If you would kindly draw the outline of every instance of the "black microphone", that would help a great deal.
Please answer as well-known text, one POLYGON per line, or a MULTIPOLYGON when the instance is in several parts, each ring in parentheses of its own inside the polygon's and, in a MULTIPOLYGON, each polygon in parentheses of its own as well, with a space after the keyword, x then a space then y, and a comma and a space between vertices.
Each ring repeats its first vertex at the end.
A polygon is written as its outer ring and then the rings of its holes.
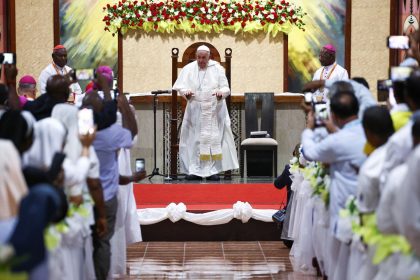
POLYGON ((157 94, 155 95, 161 94, 170 93, 173 91, 171 90, 157 90, 155 91, 151 91, 151 94, 157 94))

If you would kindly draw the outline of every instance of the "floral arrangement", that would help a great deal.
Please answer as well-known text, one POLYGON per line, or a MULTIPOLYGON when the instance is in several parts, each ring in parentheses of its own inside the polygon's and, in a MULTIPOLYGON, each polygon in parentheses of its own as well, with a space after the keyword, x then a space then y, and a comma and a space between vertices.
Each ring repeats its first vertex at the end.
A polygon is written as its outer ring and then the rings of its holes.
POLYGON ((316 196, 316 195, 321 197, 327 207, 328 207, 329 203, 329 196, 330 176, 328 175, 329 171, 323 164, 319 162, 314 163, 310 164, 305 168, 304 175, 305 179, 309 181, 313 189, 313 195, 316 196))
POLYGON ((303 31, 305 24, 302 19, 306 15, 300 7, 296 7, 285 0, 267 0, 243 1, 197 0, 149 1, 145 0, 141 1, 123 0, 115 4, 108 4, 103 8, 106 13, 103 19, 106 25, 105 30, 111 32, 114 36, 119 30, 123 35, 130 29, 139 29, 148 32, 173 33, 178 30, 191 34, 199 32, 212 32, 219 33, 225 30, 231 30, 236 34, 240 31, 250 33, 262 31, 275 37, 279 31, 287 33, 295 26, 303 31))

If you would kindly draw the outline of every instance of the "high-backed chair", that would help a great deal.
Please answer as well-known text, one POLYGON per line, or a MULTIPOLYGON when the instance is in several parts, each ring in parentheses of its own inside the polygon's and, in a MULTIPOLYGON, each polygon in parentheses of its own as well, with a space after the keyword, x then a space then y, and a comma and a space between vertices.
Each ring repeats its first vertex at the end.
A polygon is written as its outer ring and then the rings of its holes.
MULTIPOLYGON (((182 68, 189 63, 196 60, 196 50, 201 45, 206 45, 210 50, 210 59, 217 61, 225 68, 229 87, 231 87, 231 68, 232 48, 225 48, 225 61, 221 61, 221 57, 219 52, 212 44, 205 42, 197 42, 186 48, 182 56, 182 60, 178 62, 179 54, 179 48, 173 48, 171 53, 172 61, 172 84, 174 84, 178 76, 178 70, 182 68)), ((171 132, 170 140, 171 144, 171 149, 170 172, 172 177, 177 177, 177 166, 179 147, 179 132, 180 124, 178 124, 178 110, 180 109, 178 105, 180 105, 182 112, 185 110, 186 102, 183 98, 180 104, 178 104, 177 91, 172 91, 172 95, 171 132)), ((226 104, 229 111, 230 109, 230 95, 226 99, 226 104)))
POLYGON ((245 125, 246 139, 242 141, 240 149, 240 173, 241 177, 244 177, 244 160, 246 155, 247 165, 250 169, 247 168, 247 176, 272 176, 277 177, 277 152, 278 142, 273 138, 274 128, 274 93, 245 93, 245 125), (266 131, 267 133, 266 137, 258 138, 251 138, 251 132, 266 131), (260 129, 258 126, 258 112, 259 104, 261 104, 261 114, 260 129))

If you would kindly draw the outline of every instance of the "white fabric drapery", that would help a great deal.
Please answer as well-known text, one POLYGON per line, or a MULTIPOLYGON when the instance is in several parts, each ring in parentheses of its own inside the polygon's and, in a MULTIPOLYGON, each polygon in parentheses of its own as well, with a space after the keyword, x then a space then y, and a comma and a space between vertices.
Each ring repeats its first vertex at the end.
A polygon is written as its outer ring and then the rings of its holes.
POLYGON ((187 212, 187 206, 183 203, 176 204, 171 202, 166 208, 153 208, 139 209, 137 210, 139 221, 141 225, 151 225, 162 221, 169 218, 174 223, 182 219, 199 225, 214 225, 225 224, 229 222, 234 218, 242 221, 242 223, 247 223, 251 218, 257 220, 265 222, 273 222, 272 215, 278 210, 270 209, 253 209, 251 205, 247 202, 238 201, 234 204, 232 209, 225 209, 202 213, 193 213, 187 212))

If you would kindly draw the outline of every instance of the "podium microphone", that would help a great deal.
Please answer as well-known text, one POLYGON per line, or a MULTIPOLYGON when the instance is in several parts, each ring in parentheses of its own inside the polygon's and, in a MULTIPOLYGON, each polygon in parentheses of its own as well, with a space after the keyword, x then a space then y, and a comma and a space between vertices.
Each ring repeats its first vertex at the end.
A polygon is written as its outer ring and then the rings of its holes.
POLYGON ((166 90, 161 90, 151 91, 151 94, 155 95, 162 94, 172 93, 172 90, 170 89, 166 90))

